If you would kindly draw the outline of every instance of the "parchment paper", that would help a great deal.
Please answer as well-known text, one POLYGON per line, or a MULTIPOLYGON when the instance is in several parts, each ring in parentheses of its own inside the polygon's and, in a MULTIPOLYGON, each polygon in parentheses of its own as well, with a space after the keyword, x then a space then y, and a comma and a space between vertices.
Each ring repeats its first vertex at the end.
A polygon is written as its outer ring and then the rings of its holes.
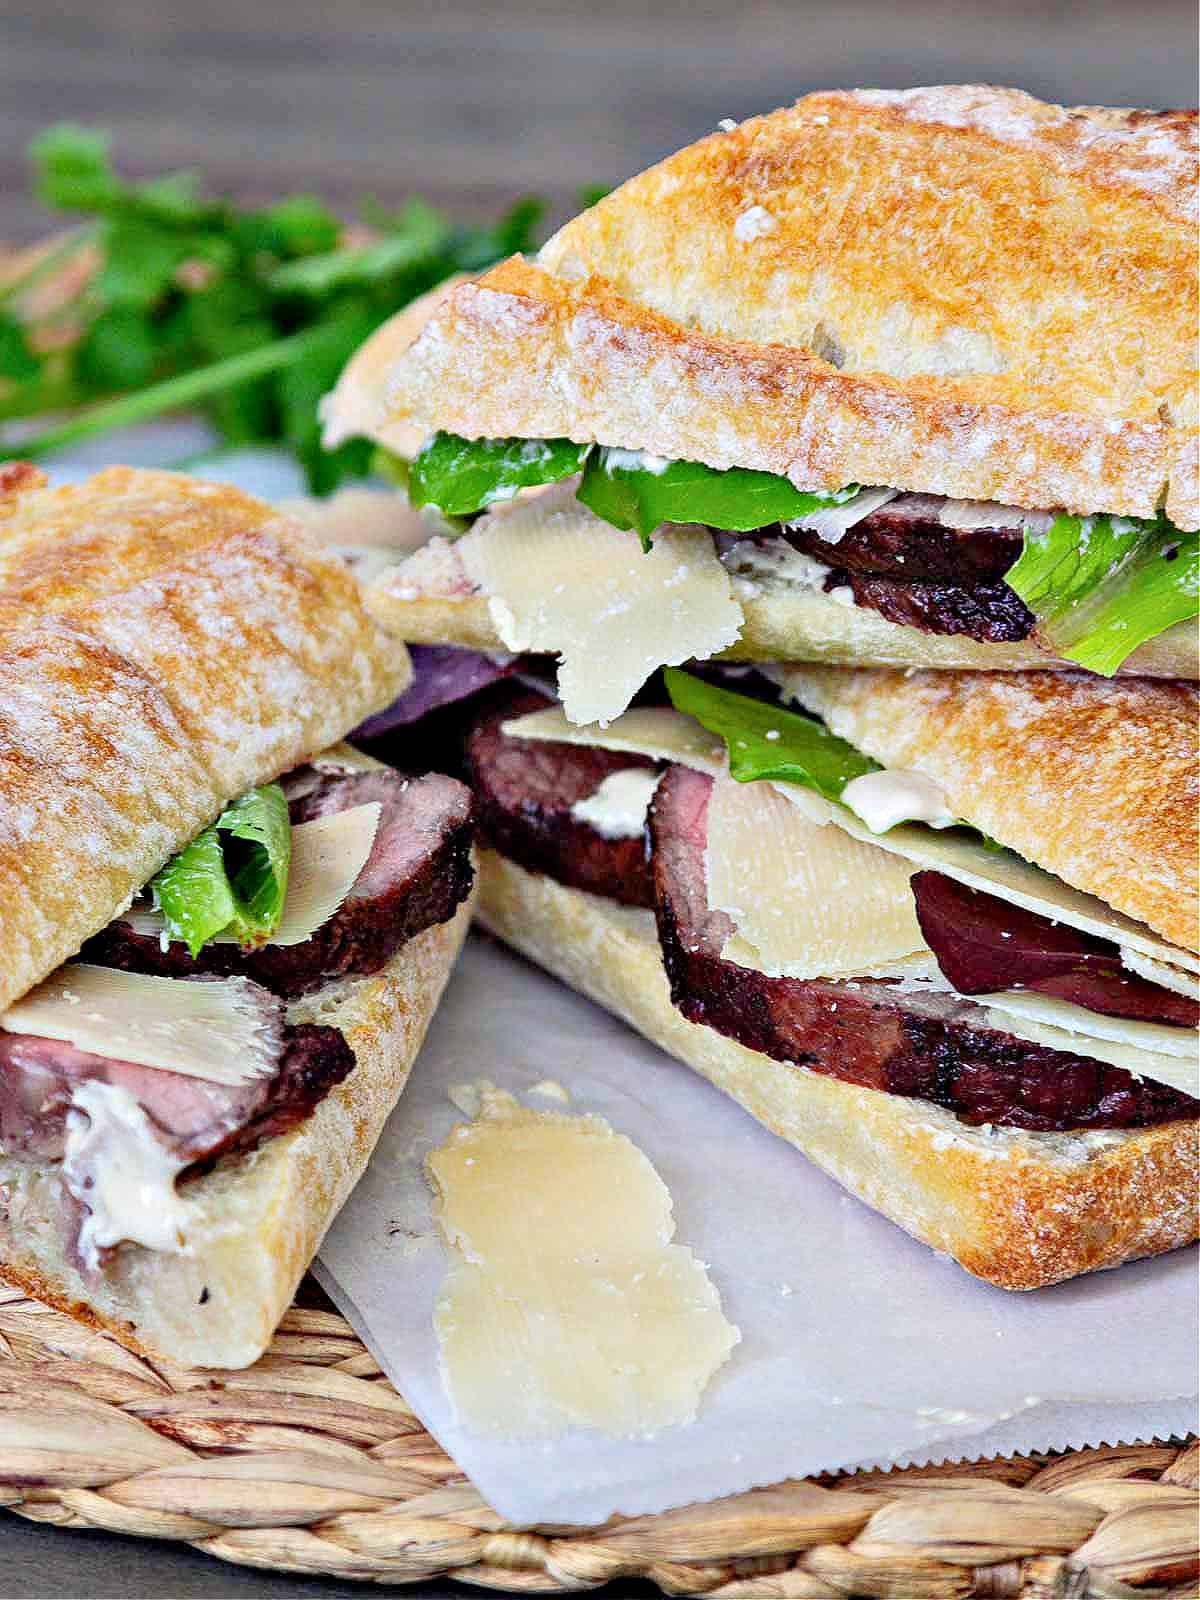
MULTIPOLYGON (((869 1211, 704 1081, 600 1010, 479 935, 470 940, 405 1092, 368 1169, 325 1241, 317 1274, 422 1420, 500 1512, 515 1522, 592 1523, 618 1511, 642 1514, 824 1469, 978 1458, 999 1453, 1161 1437, 1197 1428, 1197 1257, 1193 1249, 1023 1296, 990 1289, 869 1211), (441 1386, 431 1316, 445 1263, 420 1165, 461 1116, 446 1091, 484 1077, 522 1096, 547 1077, 570 1087, 574 1111, 596 1110, 643 1149, 673 1194, 678 1239, 705 1259, 742 1341, 706 1393, 697 1422, 646 1441, 615 1441, 583 1430, 551 1442, 505 1444, 471 1435, 453 1418, 441 1386)), ((179 465, 273 499, 304 492, 296 462, 279 452, 258 449, 196 459, 214 440, 202 423, 177 418, 111 436, 47 462, 55 482, 73 481, 111 462, 179 465)))
POLYGON ((935 1461, 1171 1435, 1196 1427, 1197 1257, 1192 1249, 1025 1295, 986 1287, 860 1204, 711 1086, 604 1012, 479 934, 469 941, 409 1082, 365 1176, 329 1232, 317 1275, 422 1420, 500 1513, 518 1523, 595 1523, 615 1512, 645 1513, 814 1472, 855 1465, 935 1461), (673 1196, 677 1235, 705 1261, 743 1341, 706 1391, 697 1422, 642 1441, 614 1440, 587 1429, 550 1441, 505 1442, 472 1434, 457 1421, 442 1390, 431 1318, 445 1263, 420 1162, 462 1116, 447 1091, 482 1077, 552 1111, 563 1105, 528 1092, 548 1077, 570 1088, 572 1111, 597 1111, 646 1152, 673 1196))

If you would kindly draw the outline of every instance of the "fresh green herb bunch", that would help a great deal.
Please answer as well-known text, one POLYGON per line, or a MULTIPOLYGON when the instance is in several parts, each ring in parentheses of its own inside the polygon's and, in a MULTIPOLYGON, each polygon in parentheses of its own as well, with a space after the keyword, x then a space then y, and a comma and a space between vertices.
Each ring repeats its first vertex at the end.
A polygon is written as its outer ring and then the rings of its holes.
POLYGON ((258 210, 206 195, 195 175, 183 173, 129 183, 115 173, 104 133, 64 124, 40 134, 31 146, 36 192, 49 207, 93 217, 0 288, 0 422, 60 410, 80 413, 35 437, 0 446, 0 456, 37 456, 68 443, 182 407, 203 410, 227 445, 278 443, 297 454, 314 493, 327 494, 346 478, 365 475, 371 465, 372 445, 356 439, 331 452, 321 447, 316 404, 367 335, 395 311, 454 272, 476 272, 516 251, 529 251, 544 208, 536 199, 521 200, 492 227, 462 228, 418 198, 391 214, 368 202, 360 229, 350 231, 318 198, 300 193, 258 210), (66 299, 43 292, 55 277, 74 286, 66 299))

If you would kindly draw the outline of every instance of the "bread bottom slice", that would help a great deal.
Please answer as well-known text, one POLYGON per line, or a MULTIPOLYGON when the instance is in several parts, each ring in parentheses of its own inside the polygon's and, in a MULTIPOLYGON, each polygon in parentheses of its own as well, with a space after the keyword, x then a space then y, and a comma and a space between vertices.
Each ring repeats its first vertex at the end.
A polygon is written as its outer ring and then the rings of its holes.
POLYGON ((1196 1238, 1197 1124, 1193 1119, 1130 1131, 1029 1133, 1011 1128, 973 1128, 936 1105, 858 1086, 773 1060, 684 1017, 672 1006, 652 916, 559 884, 488 851, 482 853, 478 917, 485 928, 565 982, 624 1019, 640 1033, 708 1079, 870 1206, 985 1281, 1007 1289, 1030 1289, 1189 1243, 1196 1238))
MULTIPOLYGON (((994 644, 956 635, 938 635, 893 622, 868 607, 843 605, 823 593, 765 580, 752 593, 738 592, 745 620, 740 637, 720 658, 743 661, 816 661, 840 664, 1010 671, 1036 668, 1080 671, 1076 665, 1048 654, 1030 640, 994 644)), ((484 596, 401 598, 390 590, 386 576, 368 592, 371 610, 410 643, 453 645, 487 651, 504 651, 484 596)), ((1195 624, 1182 622, 1136 649, 1119 670, 1121 674, 1196 680, 1200 673, 1200 652, 1195 624)))
POLYGON ((470 923, 471 900, 466 901, 451 920, 414 936, 376 976, 339 981, 289 1006, 289 1020, 340 1028, 355 1054, 356 1066, 301 1125, 217 1166, 185 1187, 200 1213, 185 1254, 170 1254, 124 1244, 96 1283, 86 1280, 65 1253, 62 1182, 57 1165, 0 1159, 0 1277, 50 1305, 110 1332, 138 1353, 186 1366, 237 1368, 249 1365, 263 1352, 331 1222, 361 1174, 408 1076, 470 923))

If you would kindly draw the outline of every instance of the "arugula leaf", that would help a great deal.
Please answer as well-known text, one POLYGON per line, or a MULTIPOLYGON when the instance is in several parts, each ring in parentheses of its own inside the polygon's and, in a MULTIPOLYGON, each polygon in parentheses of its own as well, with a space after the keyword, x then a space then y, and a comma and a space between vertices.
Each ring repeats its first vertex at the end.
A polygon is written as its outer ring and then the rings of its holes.
MULTIPOLYGON (((725 740, 731 776, 740 783, 764 780, 792 783, 814 790, 828 800, 842 805, 842 791, 853 778, 881 769, 881 765, 832 732, 819 719, 771 705, 722 688, 675 668, 666 668, 663 675, 673 706, 725 740)), ((969 833, 988 851, 1003 853, 1007 848, 969 823, 958 821, 953 828, 969 833)))
POLYGON ((162 912, 169 938, 186 943, 193 958, 216 935, 228 932, 246 948, 266 942, 281 922, 292 846, 287 801, 278 783, 247 791, 157 873, 150 886, 156 905, 162 912))
POLYGON ((577 444, 564 439, 468 439, 440 431, 423 448, 410 467, 410 497, 415 506, 432 504, 451 515, 471 515, 497 500, 510 498, 517 489, 558 481, 583 469, 578 499, 604 520, 625 531, 636 526, 644 549, 649 550, 653 531, 663 522, 694 522, 743 532, 846 501, 859 492, 857 484, 827 495, 798 492, 785 477, 738 468, 719 471, 691 461, 656 462, 637 452, 577 444))
POLYGON ((434 505, 447 515, 469 515, 495 502, 512 498, 519 489, 558 481, 579 471, 590 447, 562 439, 541 440, 531 439, 470 440, 439 431, 423 446, 409 467, 409 497, 414 506, 434 505))
POLYGON ((644 549, 649 550, 653 532, 663 522, 694 523, 731 531, 749 531, 805 515, 828 506, 843 504, 860 491, 856 484, 828 494, 799 492, 784 476, 741 468, 719 470, 691 461, 661 462, 637 452, 599 447, 589 455, 577 497, 600 517, 622 530, 636 528, 644 549))
POLYGON ((1112 675, 1136 647, 1175 624, 1195 617, 1200 611, 1200 534, 1180 532, 1162 516, 1154 522, 1105 516, 1082 518, 1060 515, 1045 533, 1026 532, 1022 554, 1004 579, 1035 615, 1039 637, 1060 655, 1100 674, 1112 675))
POLYGON ((836 735, 819 720, 727 690, 678 669, 667 668, 663 676, 674 708, 691 716, 726 742, 731 776, 741 783, 766 779, 795 784, 814 790, 828 800, 840 803, 843 789, 854 778, 879 769, 879 764, 836 735))

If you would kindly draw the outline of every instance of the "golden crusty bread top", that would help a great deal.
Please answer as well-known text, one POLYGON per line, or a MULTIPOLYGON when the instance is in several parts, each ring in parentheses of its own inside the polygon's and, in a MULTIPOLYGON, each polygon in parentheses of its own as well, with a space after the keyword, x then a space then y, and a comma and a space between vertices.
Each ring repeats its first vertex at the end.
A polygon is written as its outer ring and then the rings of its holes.
POLYGON ((823 93, 701 140, 630 181, 562 229, 542 250, 537 267, 516 258, 455 292, 393 369, 386 427, 415 422, 475 436, 552 434, 790 475, 800 487, 831 487, 854 481, 1046 509, 1150 515, 1163 503, 1181 528, 1200 526, 1196 478, 1195 115, 1049 106, 1015 90, 963 87, 823 93))
POLYGON ((399 693, 411 674, 405 650, 364 608, 360 587, 340 561, 319 551, 287 517, 233 489, 171 473, 112 468, 78 487, 51 490, 27 467, 0 475, 0 1009, 61 963, 126 904, 166 860, 244 789, 273 778, 341 738, 356 723, 399 693))
POLYGON ((1156 680, 1105 680, 1086 674, 1052 672, 988 673, 806 667, 789 668, 786 687, 835 731, 884 765, 920 770, 940 783, 954 812, 1065 881, 1100 898, 1182 948, 1198 951, 1197 830, 1200 782, 1196 735, 1200 695, 1194 685, 1156 680))

